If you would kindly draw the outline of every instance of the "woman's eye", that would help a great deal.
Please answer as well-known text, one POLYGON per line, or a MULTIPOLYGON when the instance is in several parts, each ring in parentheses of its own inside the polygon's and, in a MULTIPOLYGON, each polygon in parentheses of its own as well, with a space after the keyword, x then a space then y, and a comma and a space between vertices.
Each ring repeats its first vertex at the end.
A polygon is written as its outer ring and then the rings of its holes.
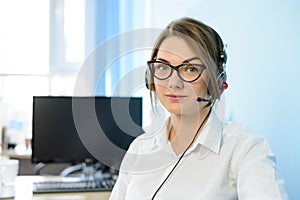
POLYGON ((163 71, 168 71, 168 69, 169 67, 165 65, 159 65, 158 68, 158 70, 163 71))
POLYGON ((186 67, 185 70, 186 72, 195 73, 199 73, 200 69, 192 65, 190 65, 186 67))

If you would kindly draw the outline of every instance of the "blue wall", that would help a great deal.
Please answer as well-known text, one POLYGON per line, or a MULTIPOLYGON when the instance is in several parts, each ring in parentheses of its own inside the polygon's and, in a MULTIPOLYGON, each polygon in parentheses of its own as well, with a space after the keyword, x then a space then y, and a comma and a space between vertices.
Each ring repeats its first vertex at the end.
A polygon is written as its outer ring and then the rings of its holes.
POLYGON ((298 186, 300 163, 299 159, 300 129, 297 125, 300 121, 300 97, 297 86, 300 62, 298 58, 300 52, 298 48, 300 44, 300 24, 298 23, 300 3, 295 1, 245 1, 234 5, 236 11, 231 10, 230 15, 222 20, 226 22, 219 21, 217 26, 223 24, 220 28, 228 44, 229 60, 228 67, 230 88, 228 91, 228 102, 230 113, 232 120, 246 123, 251 128, 255 131, 266 136, 278 160, 278 169, 286 181, 286 185, 291 199, 298 199, 300 195, 299 186, 298 186))

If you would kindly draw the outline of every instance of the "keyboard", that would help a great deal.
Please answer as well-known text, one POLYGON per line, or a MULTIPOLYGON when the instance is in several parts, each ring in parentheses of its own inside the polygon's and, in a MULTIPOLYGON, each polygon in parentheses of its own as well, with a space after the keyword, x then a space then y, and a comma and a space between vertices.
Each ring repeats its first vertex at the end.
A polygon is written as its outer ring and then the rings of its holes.
POLYGON ((34 182, 33 185, 33 193, 50 193, 71 192, 84 192, 105 191, 111 191, 115 183, 115 180, 111 179, 103 179, 99 180, 92 180, 82 181, 84 180, 76 181, 58 181, 38 182, 34 182))

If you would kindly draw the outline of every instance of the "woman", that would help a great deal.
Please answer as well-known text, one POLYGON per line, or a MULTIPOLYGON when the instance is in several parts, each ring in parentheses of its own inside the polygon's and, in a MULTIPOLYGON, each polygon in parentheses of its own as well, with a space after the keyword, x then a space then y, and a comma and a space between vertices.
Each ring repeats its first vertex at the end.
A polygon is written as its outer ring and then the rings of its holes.
POLYGON ((157 40, 152 52, 151 59, 148 63, 149 68, 146 74, 146 84, 150 92, 153 105, 157 99, 170 114, 162 129, 154 133, 147 132, 133 142, 123 160, 119 176, 110 198, 112 200, 128 199, 132 200, 153 199, 164 199, 168 200, 181 199, 202 199, 206 200, 245 199, 253 200, 258 199, 287 199, 283 182, 276 174, 274 167, 275 159, 266 140, 262 137, 252 134, 242 125, 231 123, 225 123, 222 118, 221 94, 227 88, 225 66, 227 57, 223 43, 219 35, 210 27, 198 21, 188 18, 183 18, 169 24, 157 40))

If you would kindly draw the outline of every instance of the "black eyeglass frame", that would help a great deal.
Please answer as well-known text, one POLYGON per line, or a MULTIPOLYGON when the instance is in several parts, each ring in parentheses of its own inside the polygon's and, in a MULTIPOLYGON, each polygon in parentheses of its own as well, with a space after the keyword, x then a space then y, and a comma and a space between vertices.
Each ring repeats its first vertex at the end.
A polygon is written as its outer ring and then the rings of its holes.
POLYGON ((196 81, 202 74, 206 67, 205 65, 201 64, 187 63, 183 63, 179 65, 175 66, 165 62, 157 60, 150 60, 152 61, 147 61, 147 64, 152 75, 156 78, 160 80, 165 80, 172 76, 174 70, 176 70, 178 76, 182 81, 190 83, 196 81), (202 69, 203 69, 195 79, 188 81, 181 77, 180 73, 179 72, 179 68, 183 66, 187 65, 187 64, 200 67, 202 69), (165 78, 161 78, 157 77, 153 71, 152 67, 151 65, 155 63, 160 63, 169 66, 171 69, 171 71, 169 75, 165 78))

